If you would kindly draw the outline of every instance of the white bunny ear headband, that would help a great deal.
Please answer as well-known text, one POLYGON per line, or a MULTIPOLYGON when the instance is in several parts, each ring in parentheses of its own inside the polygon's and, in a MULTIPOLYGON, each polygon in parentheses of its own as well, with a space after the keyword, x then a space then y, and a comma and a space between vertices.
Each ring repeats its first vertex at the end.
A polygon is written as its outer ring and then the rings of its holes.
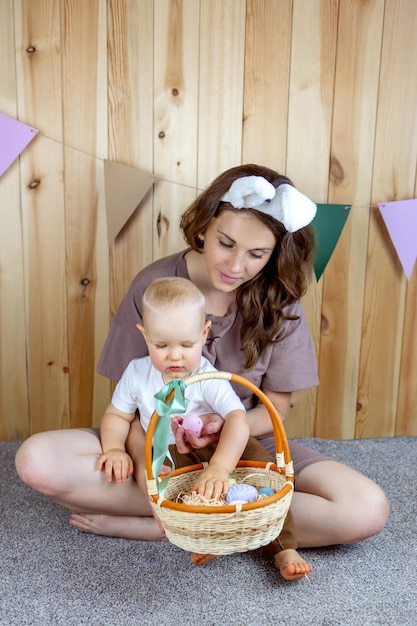
POLYGON ((262 176, 246 176, 235 180, 232 184, 228 192, 221 197, 221 201, 228 202, 236 209, 247 208, 255 209, 271 216, 282 223, 288 232, 294 232, 311 223, 317 212, 317 205, 290 184, 281 184, 276 188, 262 176))

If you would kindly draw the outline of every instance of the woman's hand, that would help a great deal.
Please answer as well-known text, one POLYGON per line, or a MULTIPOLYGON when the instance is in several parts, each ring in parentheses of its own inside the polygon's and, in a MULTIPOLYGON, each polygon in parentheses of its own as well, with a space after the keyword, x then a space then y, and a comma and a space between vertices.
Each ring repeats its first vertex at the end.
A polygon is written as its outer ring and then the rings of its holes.
POLYGON ((223 426, 224 422, 223 418, 219 415, 214 413, 207 413, 199 416, 203 423, 202 435, 198 438, 192 431, 186 430, 182 427, 182 416, 175 416, 171 418, 171 424, 175 439, 178 451, 184 455, 194 449, 200 449, 218 441, 220 432, 223 426))

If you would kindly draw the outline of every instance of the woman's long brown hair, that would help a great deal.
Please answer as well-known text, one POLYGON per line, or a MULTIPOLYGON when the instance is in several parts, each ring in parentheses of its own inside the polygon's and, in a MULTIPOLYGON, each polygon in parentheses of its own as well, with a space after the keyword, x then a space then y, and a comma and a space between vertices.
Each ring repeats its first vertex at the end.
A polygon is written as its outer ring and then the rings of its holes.
POLYGON ((246 360, 245 365, 246 369, 252 369, 255 365, 267 344, 274 341, 284 319, 295 319, 284 314, 283 308, 299 300, 305 294, 312 271, 311 261, 314 249, 314 232, 312 226, 307 226, 293 233, 287 232, 281 222, 255 209, 235 209, 228 203, 221 202, 220 198, 228 191, 232 183, 238 178, 245 176, 262 176, 275 187, 285 183, 293 185, 288 178, 268 168, 252 164, 246 164, 229 169, 216 178, 197 198, 184 213, 180 223, 186 242, 197 252, 202 253, 204 244, 202 238, 212 218, 217 217, 224 211, 243 211, 253 215, 271 230, 275 237, 276 243, 274 250, 268 262, 259 274, 239 287, 236 294, 236 299, 242 318, 241 341, 246 360))

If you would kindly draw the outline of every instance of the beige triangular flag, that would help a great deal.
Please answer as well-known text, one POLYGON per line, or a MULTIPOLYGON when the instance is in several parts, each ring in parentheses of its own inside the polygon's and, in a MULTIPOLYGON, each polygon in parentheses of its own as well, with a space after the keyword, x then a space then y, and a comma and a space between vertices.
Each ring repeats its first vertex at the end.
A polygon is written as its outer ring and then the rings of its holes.
POLYGON ((151 187, 154 181, 154 177, 150 174, 140 169, 122 164, 104 160, 105 202, 106 206, 107 222, 108 243, 110 245, 141 202, 151 187))

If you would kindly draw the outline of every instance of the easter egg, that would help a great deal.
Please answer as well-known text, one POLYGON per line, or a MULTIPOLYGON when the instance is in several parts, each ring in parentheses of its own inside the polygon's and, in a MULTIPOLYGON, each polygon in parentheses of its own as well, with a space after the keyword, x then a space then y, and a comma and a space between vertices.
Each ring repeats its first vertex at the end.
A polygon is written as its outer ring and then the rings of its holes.
POLYGON ((193 432, 197 437, 201 436, 202 429, 203 427, 203 423, 201 419, 198 415, 191 413, 183 417, 182 426, 185 430, 193 432))
POLYGON ((256 500, 258 496, 258 491, 254 486, 246 484, 235 484, 230 487, 226 495, 226 502, 229 504, 246 503, 251 502, 256 500))
POLYGON ((266 496, 270 496, 275 494, 275 492, 272 488, 268 487, 263 487, 259 489, 259 493, 264 495, 266 496))

